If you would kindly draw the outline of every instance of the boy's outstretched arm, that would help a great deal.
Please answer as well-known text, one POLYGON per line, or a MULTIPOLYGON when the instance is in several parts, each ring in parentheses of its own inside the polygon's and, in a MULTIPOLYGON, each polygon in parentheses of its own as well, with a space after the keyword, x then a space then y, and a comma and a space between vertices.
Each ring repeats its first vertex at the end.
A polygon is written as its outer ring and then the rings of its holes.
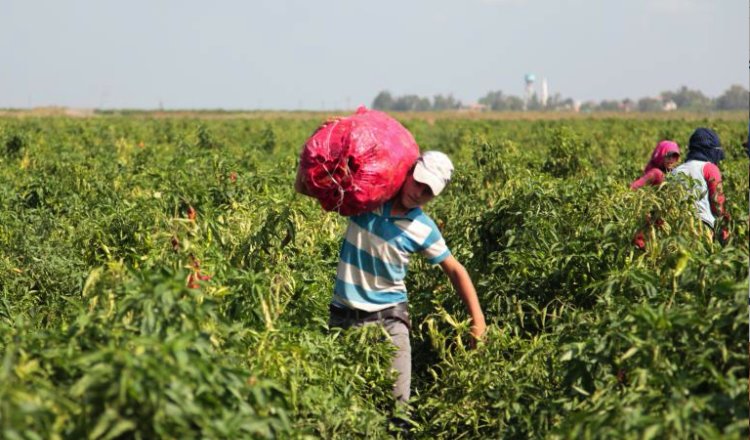
POLYGON ((474 287, 470 277, 464 266, 460 263, 450 254, 444 261, 440 263, 441 268, 448 277, 467 308, 472 320, 471 332, 475 339, 481 339, 486 329, 486 325, 483 313, 474 287))

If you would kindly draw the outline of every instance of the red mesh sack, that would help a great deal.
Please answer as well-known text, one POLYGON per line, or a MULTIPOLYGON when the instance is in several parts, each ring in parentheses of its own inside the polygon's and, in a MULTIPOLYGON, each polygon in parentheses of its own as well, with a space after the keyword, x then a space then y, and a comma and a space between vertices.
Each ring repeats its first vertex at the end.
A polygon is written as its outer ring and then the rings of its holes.
POLYGON ((396 120, 384 113, 360 107, 354 115, 329 120, 316 130, 304 145, 297 174, 296 189, 302 193, 318 199, 325 210, 335 211, 344 216, 356 215, 373 210, 396 194, 405 180, 406 174, 419 156, 419 149, 411 133, 396 120))

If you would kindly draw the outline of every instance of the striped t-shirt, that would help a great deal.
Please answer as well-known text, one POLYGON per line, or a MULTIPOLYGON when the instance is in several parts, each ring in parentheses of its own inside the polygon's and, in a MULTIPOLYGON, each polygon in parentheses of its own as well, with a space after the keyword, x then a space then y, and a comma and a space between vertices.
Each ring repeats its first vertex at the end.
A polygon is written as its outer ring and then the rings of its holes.
POLYGON ((436 224, 419 208, 412 209, 402 216, 391 216, 391 201, 376 210, 349 218, 348 228, 341 249, 334 292, 333 304, 366 311, 379 311, 407 300, 405 281, 410 255, 418 251, 432 264, 438 264, 449 256, 450 252, 436 224))

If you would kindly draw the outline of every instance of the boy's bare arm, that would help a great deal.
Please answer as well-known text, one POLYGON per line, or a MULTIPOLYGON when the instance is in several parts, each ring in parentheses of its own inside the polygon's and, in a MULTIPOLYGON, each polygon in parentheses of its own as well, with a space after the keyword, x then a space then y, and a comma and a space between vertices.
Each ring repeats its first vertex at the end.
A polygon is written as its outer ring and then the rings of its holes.
POLYGON ((446 274, 467 308, 472 320, 472 335, 477 339, 481 339, 486 329, 486 325, 483 313, 474 287, 470 277, 467 271, 462 264, 457 261, 451 254, 444 261, 440 263, 441 268, 446 274))

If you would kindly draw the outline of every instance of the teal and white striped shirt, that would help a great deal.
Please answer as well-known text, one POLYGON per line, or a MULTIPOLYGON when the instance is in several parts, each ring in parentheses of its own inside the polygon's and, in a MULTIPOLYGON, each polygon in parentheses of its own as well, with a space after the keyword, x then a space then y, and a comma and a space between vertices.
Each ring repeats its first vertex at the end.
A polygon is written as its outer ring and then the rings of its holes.
POLYGON ((349 218, 347 232, 341 248, 333 299, 333 304, 366 311, 378 311, 408 300, 404 281, 411 254, 419 252, 432 264, 438 264, 449 256, 450 252, 436 224, 419 208, 412 209, 403 216, 391 216, 391 201, 376 210, 349 218))

